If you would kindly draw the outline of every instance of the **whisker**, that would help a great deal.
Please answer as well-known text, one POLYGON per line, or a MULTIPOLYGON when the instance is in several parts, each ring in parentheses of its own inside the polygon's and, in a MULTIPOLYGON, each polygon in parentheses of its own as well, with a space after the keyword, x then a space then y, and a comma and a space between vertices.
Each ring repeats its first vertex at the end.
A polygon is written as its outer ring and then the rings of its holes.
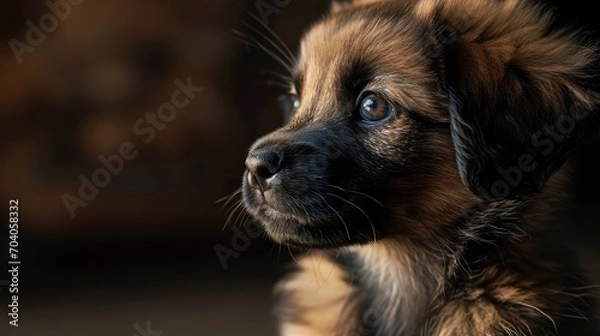
POLYGON ((242 201, 241 197, 240 199, 236 200, 238 201, 232 203, 227 206, 226 210, 224 210, 225 214, 228 214, 234 207, 239 206, 242 201))
POLYGON ((243 220, 243 216, 247 215, 246 214, 246 211, 244 207, 241 207, 239 211, 235 221, 234 224, 240 225, 240 227, 243 220), (242 221, 239 220, 242 219, 242 221))
POLYGON ((289 76, 275 71, 268 70, 262 69, 264 70, 260 70, 259 73, 264 76, 265 75, 272 75, 283 81, 282 84, 283 82, 292 83, 294 79, 289 76))
POLYGON ((237 195, 241 194, 242 190, 241 186, 240 188, 239 188, 230 194, 223 197, 214 202, 216 203, 216 204, 224 202, 222 209, 226 207, 237 195))
POLYGON ((272 254, 275 248, 276 244, 271 244, 271 248, 270 248, 268 253, 267 254, 267 255, 269 258, 272 254))
POLYGON ((278 82, 276 81, 269 80, 267 81, 258 82, 264 84, 271 86, 287 89, 289 89, 289 84, 285 83, 278 82))
POLYGON ((383 203, 379 201, 373 197, 367 194, 361 192, 350 190, 345 189, 335 185, 328 185, 331 187, 342 191, 346 193, 351 193, 363 196, 375 202, 382 207, 384 207, 383 203))
POLYGON ((351 236, 348 228, 344 220, 337 210, 334 209, 327 201, 323 196, 315 192, 312 193, 319 197, 324 201, 325 205, 329 207, 338 217, 341 221, 346 231, 347 235, 349 241, 351 241, 351 236))
POLYGON ((234 207, 233 205, 232 208, 232 209, 226 221, 224 227, 223 225, 223 230, 225 230, 229 225, 231 221, 231 220, 236 212, 237 211, 243 206, 242 200, 239 200, 234 207))
POLYGON ((318 290, 320 291, 325 285, 330 278, 333 273, 333 271, 335 267, 336 266, 332 264, 328 276, 324 279, 323 283, 319 286, 318 290))
POLYGON ((252 13, 250 13, 250 16, 261 24, 266 30, 268 32, 276 39, 285 50, 286 51, 288 56, 293 60, 291 63, 294 64, 296 63, 294 54, 276 33, 262 20, 252 13))
POLYGON ((286 63, 280 56, 268 49, 268 48, 258 41, 252 40, 247 36, 240 32, 236 30, 231 31, 238 36, 234 38, 236 38, 242 42, 255 47, 263 51, 287 70, 291 74, 293 74, 293 71, 289 64, 286 63))
POLYGON ((292 67, 293 67, 295 62, 294 58, 288 54, 285 53, 277 43, 273 42, 270 38, 248 23, 242 20, 242 23, 256 33, 261 37, 264 39, 278 51, 279 51, 280 55, 281 56, 289 63, 286 63, 292 67))
POLYGON ((294 262, 298 263, 298 262, 291 251, 290 247, 288 246, 290 245, 287 245, 287 249, 290 255, 294 261, 294 262))
POLYGON ((329 195, 335 197, 352 206, 358 210, 366 217, 369 222, 372 229, 373 237, 373 242, 377 242, 376 231, 372 221, 371 220, 364 210, 363 210, 357 205, 337 195, 330 193, 326 193, 329 195))
POLYGON ((278 253, 277 260, 280 261, 281 257, 282 244, 278 243, 277 242, 278 248, 278 253))
POLYGON ((309 220, 310 220, 310 216, 306 208, 302 203, 298 202, 296 203, 299 207, 303 208, 302 209, 306 215, 306 219, 309 220))

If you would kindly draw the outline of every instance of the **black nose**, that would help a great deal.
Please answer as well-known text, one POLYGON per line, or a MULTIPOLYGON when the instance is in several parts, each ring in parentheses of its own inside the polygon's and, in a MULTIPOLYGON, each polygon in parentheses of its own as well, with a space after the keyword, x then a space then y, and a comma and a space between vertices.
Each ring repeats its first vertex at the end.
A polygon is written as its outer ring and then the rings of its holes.
POLYGON ((268 190, 270 186, 269 179, 278 173, 281 168, 282 158, 281 154, 274 150, 266 148, 268 149, 262 149, 251 151, 245 162, 247 168, 250 173, 249 182, 252 186, 258 185, 262 191, 268 190))

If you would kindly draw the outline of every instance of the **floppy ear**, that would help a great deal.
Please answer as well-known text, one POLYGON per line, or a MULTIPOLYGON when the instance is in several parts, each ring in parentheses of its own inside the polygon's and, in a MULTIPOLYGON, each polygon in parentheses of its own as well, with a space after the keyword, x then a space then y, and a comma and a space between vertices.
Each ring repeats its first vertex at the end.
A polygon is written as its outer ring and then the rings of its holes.
POLYGON ((417 14, 435 25, 442 22, 438 42, 444 49, 444 75, 448 90, 452 137, 455 145, 457 161, 462 181, 479 197, 489 200, 520 197, 540 190, 551 175, 562 166, 568 154, 580 143, 598 130, 599 120, 596 110, 599 104, 597 73, 596 47, 582 42, 576 33, 552 29, 552 18, 538 7, 517 1, 448 0, 444 2, 422 1, 425 5, 417 6, 417 14))

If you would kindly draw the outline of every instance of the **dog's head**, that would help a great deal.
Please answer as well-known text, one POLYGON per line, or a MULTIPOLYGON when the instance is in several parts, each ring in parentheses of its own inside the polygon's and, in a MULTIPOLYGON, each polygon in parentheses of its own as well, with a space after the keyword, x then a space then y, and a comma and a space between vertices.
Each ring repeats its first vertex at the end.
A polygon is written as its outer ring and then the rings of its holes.
POLYGON ((518 1, 449 0, 445 1, 358 1, 334 4, 331 14, 312 28, 302 41, 289 96, 290 119, 285 126, 258 140, 249 151, 243 182, 243 194, 246 208, 276 241, 297 246, 332 247, 364 243, 395 234, 426 235, 452 223, 478 202, 521 197, 540 191, 546 181, 563 163, 566 155, 591 128, 594 101, 589 72, 593 64, 593 49, 577 42, 573 34, 551 30, 551 19, 538 8, 518 1))

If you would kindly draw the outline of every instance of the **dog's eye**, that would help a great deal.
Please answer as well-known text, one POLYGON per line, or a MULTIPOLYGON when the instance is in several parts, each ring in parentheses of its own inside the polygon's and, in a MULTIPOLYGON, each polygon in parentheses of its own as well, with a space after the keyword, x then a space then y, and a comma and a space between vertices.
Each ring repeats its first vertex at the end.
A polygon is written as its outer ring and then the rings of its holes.
POLYGON ((286 123, 291 119, 294 114, 295 111, 299 108, 300 104, 300 100, 298 96, 294 94, 286 94, 280 98, 280 102, 282 106, 284 114, 284 122, 286 123))
POLYGON ((296 95, 292 95, 290 98, 292 102, 292 106, 293 110, 294 110, 298 109, 300 105, 300 101, 298 96, 296 95))
POLYGON ((366 122, 370 123, 379 122, 385 120, 390 117, 393 113, 393 108, 383 99, 377 95, 368 91, 359 102, 359 111, 361 119, 366 122))

